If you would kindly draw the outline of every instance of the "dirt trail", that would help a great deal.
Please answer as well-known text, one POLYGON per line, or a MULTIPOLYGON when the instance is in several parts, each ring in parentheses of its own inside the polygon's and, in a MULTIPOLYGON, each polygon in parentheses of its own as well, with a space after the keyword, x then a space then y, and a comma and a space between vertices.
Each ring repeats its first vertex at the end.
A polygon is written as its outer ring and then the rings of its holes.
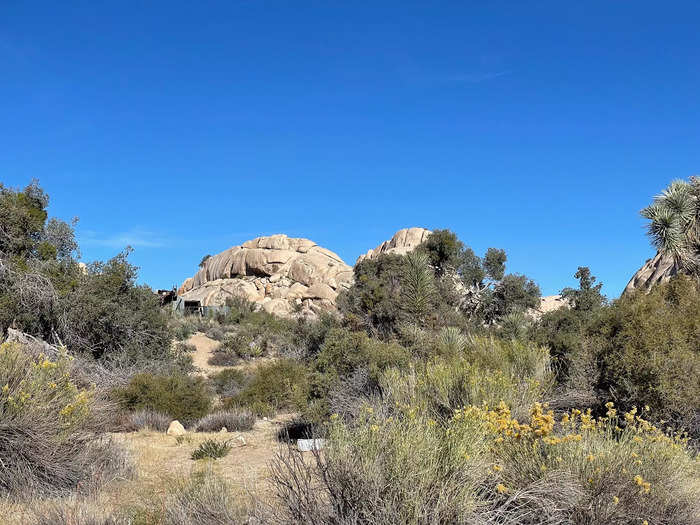
POLYGON ((209 365, 208 360, 212 354, 221 344, 220 342, 210 338, 203 333, 197 332, 189 337, 186 341, 186 343, 194 345, 196 350, 192 355, 194 365, 208 375, 212 372, 219 371, 227 367, 209 365))

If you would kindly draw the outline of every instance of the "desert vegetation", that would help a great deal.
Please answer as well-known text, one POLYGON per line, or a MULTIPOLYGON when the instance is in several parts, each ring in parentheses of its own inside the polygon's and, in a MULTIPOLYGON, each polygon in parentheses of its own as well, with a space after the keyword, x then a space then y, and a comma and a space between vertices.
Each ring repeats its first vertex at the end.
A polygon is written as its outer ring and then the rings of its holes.
POLYGON ((589 267, 581 266, 575 274, 579 286, 561 290, 565 307, 545 314, 538 312, 540 289, 528 276, 506 272, 507 252, 491 247, 480 257, 450 230, 436 230, 414 251, 365 259, 354 267, 354 284, 337 298, 338 312, 308 317, 277 318, 243 299, 230 300, 226 308, 207 316, 180 316, 160 308, 155 293, 137 283, 137 269, 128 262, 128 250, 111 260, 82 266, 71 225, 47 217, 48 198, 35 181, 23 190, 0 187, 0 330, 35 337, 0 345, 0 508, 17 523, 214 524, 232 523, 389 524, 695 524, 700 518, 700 383, 700 287, 694 265, 696 182, 674 184, 646 210, 654 245, 675 255, 681 272, 653 288, 609 301, 589 267), (230 478, 232 456, 259 453, 245 442, 264 423, 280 441, 268 444, 257 483, 243 488, 230 478), (193 365, 193 333, 215 343, 204 370, 193 365), (153 476, 148 473, 169 456, 181 457, 182 469, 153 476), (322 439, 323 449, 301 452, 293 443, 299 437, 322 439), (164 434, 174 419, 184 426, 187 434, 177 437, 164 434))

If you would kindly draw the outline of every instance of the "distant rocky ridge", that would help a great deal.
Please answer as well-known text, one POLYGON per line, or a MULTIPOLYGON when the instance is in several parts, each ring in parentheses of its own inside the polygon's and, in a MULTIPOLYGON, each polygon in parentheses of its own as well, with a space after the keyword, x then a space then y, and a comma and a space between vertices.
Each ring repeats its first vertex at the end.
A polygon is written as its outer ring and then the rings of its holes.
MULTIPOLYGON (((278 234, 251 240, 206 259, 197 273, 184 281, 177 293, 184 301, 192 301, 204 306, 224 306, 227 299, 238 296, 257 304, 267 312, 284 317, 297 315, 315 316, 322 312, 335 310, 337 294, 350 287, 353 282, 353 268, 346 264, 337 254, 318 245, 311 240, 278 234)), ((357 258, 356 264, 367 259, 373 259, 385 254, 405 255, 423 243, 432 232, 426 228, 412 227, 397 231, 390 240, 386 241, 357 258)), ((542 297, 539 315, 566 305, 559 296, 542 297)))
POLYGON ((679 269, 677 263, 671 255, 663 254, 658 252, 653 258, 647 260, 645 264, 638 270, 630 280, 625 289, 623 295, 639 290, 646 292, 650 291, 652 287, 657 284, 665 282, 675 275, 679 273, 679 269))
POLYGON ((183 283, 177 293, 186 301, 197 301, 203 306, 219 306, 225 304, 227 298, 239 296, 261 305, 268 312, 282 316, 289 316, 295 313, 303 314, 317 314, 325 310, 334 310, 337 294, 351 285, 354 271, 336 254, 307 239, 289 237, 279 234, 251 240, 208 258, 197 273, 183 283))

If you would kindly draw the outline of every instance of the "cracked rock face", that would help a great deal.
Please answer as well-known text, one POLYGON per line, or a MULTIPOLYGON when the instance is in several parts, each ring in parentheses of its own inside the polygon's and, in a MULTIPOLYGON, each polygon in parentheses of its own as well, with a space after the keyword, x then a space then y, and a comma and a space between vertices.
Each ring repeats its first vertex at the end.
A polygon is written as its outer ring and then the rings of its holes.
POLYGON ((673 257, 669 255, 658 253, 651 259, 647 260, 645 264, 636 272, 627 285, 622 295, 638 290, 649 292, 654 285, 668 281, 670 278, 679 273, 679 269, 673 257))
POLYGON ((391 239, 384 242, 375 248, 357 258, 356 264, 365 259, 372 259, 384 254, 391 254, 404 255, 413 250, 426 240, 432 232, 424 228, 412 227, 397 231, 391 239))
POLYGON ((194 276, 185 280, 177 292, 186 300, 200 301, 203 306, 223 306, 229 297, 240 296, 260 305, 268 312, 282 316, 290 316, 295 313, 308 314, 317 314, 322 311, 333 310, 338 293, 352 284, 353 270, 339 256, 307 239, 290 237, 280 234, 251 240, 208 258, 194 276))

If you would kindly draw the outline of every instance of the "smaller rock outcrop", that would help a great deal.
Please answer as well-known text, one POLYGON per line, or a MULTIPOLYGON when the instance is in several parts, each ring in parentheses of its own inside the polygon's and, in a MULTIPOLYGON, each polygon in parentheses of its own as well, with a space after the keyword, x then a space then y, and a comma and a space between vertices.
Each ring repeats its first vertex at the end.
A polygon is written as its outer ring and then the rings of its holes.
POLYGON ((648 259, 644 265, 636 272, 627 285, 624 290, 623 295, 631 293, 637 290, 641 290, 648 293, 654 285, 670 280, 670 278, 679 273, 679 267, 675 260, 672 256, 657 252, 654 258, 648 259))
POLYGON ((179 421, 175 420, 170 423, 170 424, 167 430, 167 435, 178 436, 184 435, 186 433, 185 429, 179 421))
POLYGON ((390 240, 385 241, 375 248, 370 250, 365 254, 359 256, 356 262, 356 264, 366 259, 372 259, 384 254, 391 254, 404 255, 413 250, 426 240, 432 232, 424 228, 415 227, 398 230, 390 240))

